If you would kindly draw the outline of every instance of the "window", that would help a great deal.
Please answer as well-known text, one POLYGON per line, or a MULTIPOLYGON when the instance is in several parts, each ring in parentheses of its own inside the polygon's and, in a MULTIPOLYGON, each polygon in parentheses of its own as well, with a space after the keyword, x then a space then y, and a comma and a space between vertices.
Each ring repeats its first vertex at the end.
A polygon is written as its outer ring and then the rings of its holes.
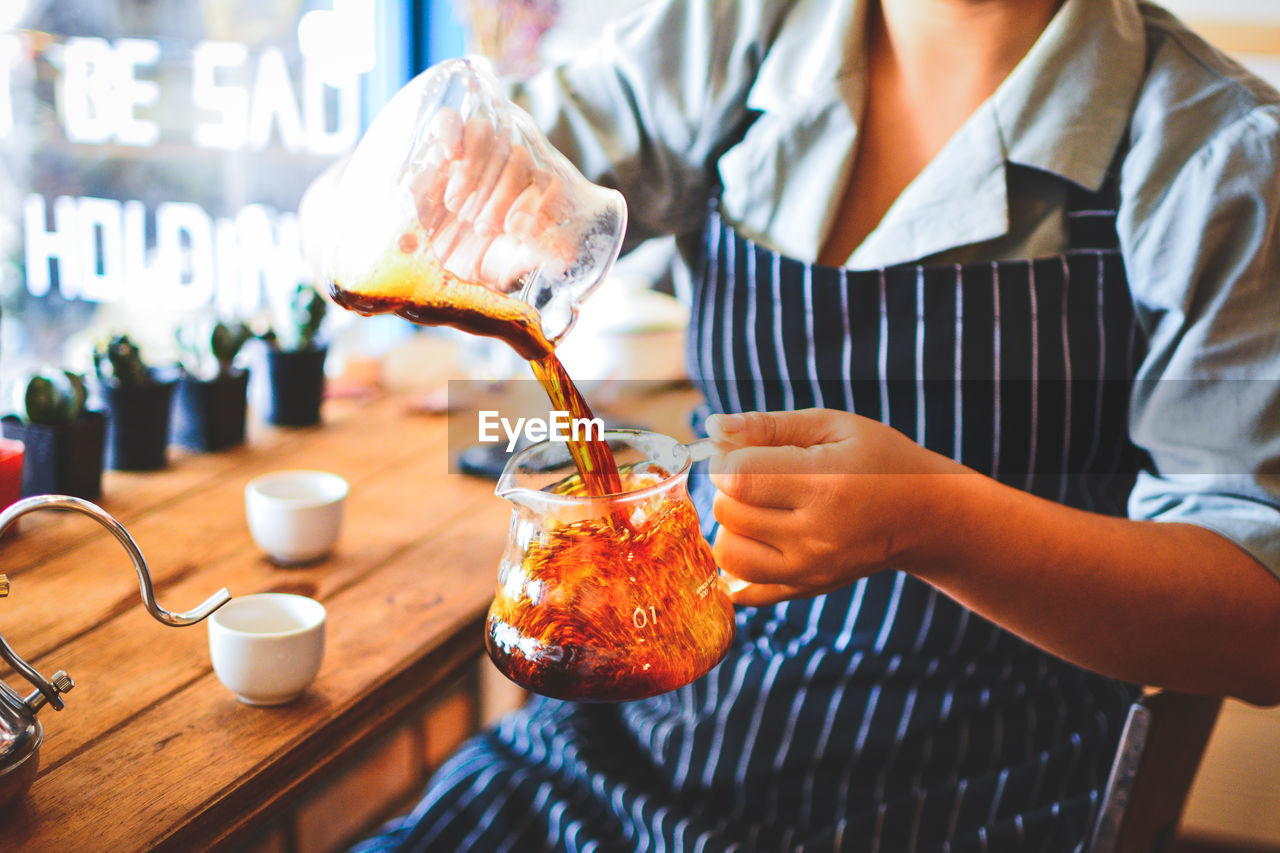
POLYGON ((249 318, 267 310, 311 274, 299 251, 297 203, 312 178, 357 140, 372 113, 416 70, 440 51, 456 51, 462 38, 445 2, 420 7, 409 0, 6 0, 0 14, 0 380, 5 393, 19 371, 45 363, 84 369, 92 336, 125 331, 137 338, 153 362, 171 350, 175 323, 194 313, 249 318))

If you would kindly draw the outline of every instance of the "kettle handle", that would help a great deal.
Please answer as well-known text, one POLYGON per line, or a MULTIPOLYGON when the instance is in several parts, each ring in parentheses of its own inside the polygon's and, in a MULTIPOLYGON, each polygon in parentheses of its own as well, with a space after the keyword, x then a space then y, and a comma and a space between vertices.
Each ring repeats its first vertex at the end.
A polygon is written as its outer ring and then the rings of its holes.
POLYGON ((0 535, 19 517, 30 512, 43 509, 56 509, 76 511, 93 518, 109 530, 124 547, 130 556, 138 575, 144 607, 157 621, 169 626, 180 627, 198 623, 232 598, 224 587, 194 609, 176 614, 160 606, 155 599, 153 585, 145 559, 131 536, 116 519, 96 505, 80 498, 64 495, 37 495, 17 501, 0 513, 0 535))

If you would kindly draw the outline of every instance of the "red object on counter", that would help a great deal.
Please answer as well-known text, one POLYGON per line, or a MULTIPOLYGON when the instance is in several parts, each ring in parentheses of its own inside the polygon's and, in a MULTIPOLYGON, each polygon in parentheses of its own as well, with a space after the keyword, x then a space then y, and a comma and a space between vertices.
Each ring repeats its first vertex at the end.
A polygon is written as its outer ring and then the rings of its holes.
POLYGON ((24 455, 24 446, 22 442, 10 439, 0 438, 0 511, 21 498, 22 479, 24 455))

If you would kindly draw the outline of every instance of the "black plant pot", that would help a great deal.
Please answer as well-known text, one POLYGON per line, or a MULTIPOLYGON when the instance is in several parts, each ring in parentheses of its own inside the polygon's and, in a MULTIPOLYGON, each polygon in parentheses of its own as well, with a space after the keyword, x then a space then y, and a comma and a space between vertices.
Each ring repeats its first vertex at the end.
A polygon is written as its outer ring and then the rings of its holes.
POLYGON ((137 471, 159 470, 167 465, 171 404, 176 380, 169 378, 142 385, 102 385, 100 391, 108 413, 106 429, 106 467, 116 470, 137 471))
POLYGON ((319 347, 294 351, 288 351, 272 348, 267 350, 268 391, 266 422, 280 426, 310 426, 319 423, 325 382, 324 365, 328 348, 319 347))
POLYGON ((201 380, 185 375, 178 380, 170 435, 171 442, 186 448, 203 452, 224 450, 244 443, 247 412, 247 390, 250 373, 246 370, 240 370, 208 380, 201 380))
POLYGON ((22 495, 63 494, 90 500, 96 499, 101 493, 106 415, 99 411, 89 411, 71 424, 52 426, 25 423, 11 414, 0 420, 4 437, 24 442, 24 462, 22 480, 22 495))

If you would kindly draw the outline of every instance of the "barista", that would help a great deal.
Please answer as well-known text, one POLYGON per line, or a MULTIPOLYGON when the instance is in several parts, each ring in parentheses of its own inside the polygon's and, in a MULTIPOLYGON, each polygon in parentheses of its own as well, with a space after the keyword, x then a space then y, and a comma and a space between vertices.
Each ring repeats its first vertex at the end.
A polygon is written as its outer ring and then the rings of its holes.
POLYGON ((720 566, 735 579, 739 638, 718 670, 673 694, 617 706, 583 706, 540 699, 463 747, 439 772, 419 806, 363 849, 809 849, 1073 850, 1087 839, 1125 712, 1138 683, 1280 703, 1280 564, 1277 399, 1280 256, 1275 253, 1280 185, 1280 95, 1232 64, 1161 9, 1129 0, 741 0, 654 0, 573 61, 514 87, 515 97, 590 179, 619 187, 630 201, 632 236, 676 233, 695 274, 689 348, 691 373, 707 394, 707 430, 725 449, 704 501, 720 566))

